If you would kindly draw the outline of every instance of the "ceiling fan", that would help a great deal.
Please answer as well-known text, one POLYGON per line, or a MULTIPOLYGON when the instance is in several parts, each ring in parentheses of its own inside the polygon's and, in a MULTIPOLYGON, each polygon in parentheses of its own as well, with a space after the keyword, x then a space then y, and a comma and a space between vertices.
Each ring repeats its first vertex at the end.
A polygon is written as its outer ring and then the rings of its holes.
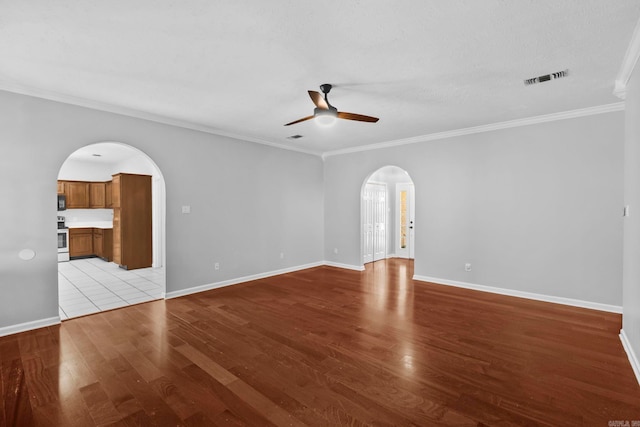
POLYGON ((379 120, 378 118, 369 116, 345 112, 340 112, 333 106, 329 102, 327 96, 333 86, 330 84, 323 84, 319 87, 324 95, 324 99, 319 92, 309 90, 308 93, 316 107, 314 110, 314 114, 283 125, 288 126, 308 120, 316 118, 319 124, 325 124, 326 125, 334 122, 336 118, 358 121, 375 123, 379 120))

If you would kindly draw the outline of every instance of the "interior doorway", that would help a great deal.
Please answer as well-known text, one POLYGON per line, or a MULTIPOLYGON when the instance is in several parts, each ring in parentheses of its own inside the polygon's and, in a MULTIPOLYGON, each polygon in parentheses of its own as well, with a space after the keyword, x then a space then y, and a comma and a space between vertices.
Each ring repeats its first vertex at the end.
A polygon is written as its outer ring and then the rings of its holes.
POLYGON ((415 236, 414 231, 415 205, 414 201, 415 197, 414 184, 409 182, 396 183, 396 201, 395 205, 396 213, 396 225, 397 229, 396 246, 395 250, 397 257, 401 258, 414 259, 415 236))
POLYGON ((383 259, 396 257, 410 259, 414 259, 415 236, 414 232, 415 222, 415 192, 413 182, 408 173, 404 170, 396 166, 385 166, 373 172, 363 183, 361 193, 361 245, 362 263, 365 264, 383 259))
MULTIPOLYGON (((67 209, 58 211, 58 227, 62 224, 67 229, 68 237, 67 257, 59 257, 58 278, 59 313, 62 320, 162 298, 166 295, 165 255, 166 251, 165 224, 166 205, 164 178, 159 168, 147 154, 131 146, 115 142, 103 142, 85 146, 70 154, 61 167, 58 176, 58 193, 68 185, 73 192, 88 186, 89 206, 79 206, 76 192, 70 197, 65 194, 67 209), (140 199, 141 195, 137 186, 132 204, 145 203, 150 233, 151 256, 142 268, 123 269, 108 254, 120 244, 119 237, 124 236, 125 227, 121 228, 121 234, 112 237, 114 224, 120 221, 121 210, 119 204, 125 188, 124 181, 117 192, 118 204, 110 199, 116 199, 116 192, 110 188, 125 179, 125 175, 132 178, 145 178, 147 195, 140 199), (77 256, 80 247, 87 252, 77 256)), ((131 231, 138 238, 138 230, 131 231)))
POLYGON ((386 252, 387 204, 386 200, 387 188, 386 183, 367 182, 365 186, 362 198, 363 220, 363 260, 364 264, 386 258, 386 252))

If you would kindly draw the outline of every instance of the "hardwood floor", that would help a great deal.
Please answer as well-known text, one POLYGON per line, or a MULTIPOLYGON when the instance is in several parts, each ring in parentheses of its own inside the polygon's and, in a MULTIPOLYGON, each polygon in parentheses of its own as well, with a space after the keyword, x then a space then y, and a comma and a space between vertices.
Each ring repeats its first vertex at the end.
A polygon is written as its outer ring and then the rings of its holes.
POLYGON ((157 301, 66 321, 61 325, 0 338, 0 368, 3 426, 224 426, 319 426, 358 425, 547 426, 609 425, 609 421, 640 421, 640 390, 619 339, 620 315, 412 281, 412 263, 401 260, 389 260, 367 265, 365 273, 320 267, 165 301, 157 301))

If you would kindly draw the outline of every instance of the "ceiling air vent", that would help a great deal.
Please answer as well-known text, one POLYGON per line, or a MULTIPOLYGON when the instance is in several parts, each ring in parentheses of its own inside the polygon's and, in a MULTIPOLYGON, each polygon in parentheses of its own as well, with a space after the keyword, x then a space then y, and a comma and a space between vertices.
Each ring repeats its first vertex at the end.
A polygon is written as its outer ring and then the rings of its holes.
POLYGON ((303 137, 302 135, 296 134, 297 135, 288 136, 287 139, 291 139, 293 140, 298 139, 303 137))
POLYGON ((565 70, 545 75, 524 80, 524 85, 529 85, 536 84, 568 76, 570 71, 567 69, 565 70))

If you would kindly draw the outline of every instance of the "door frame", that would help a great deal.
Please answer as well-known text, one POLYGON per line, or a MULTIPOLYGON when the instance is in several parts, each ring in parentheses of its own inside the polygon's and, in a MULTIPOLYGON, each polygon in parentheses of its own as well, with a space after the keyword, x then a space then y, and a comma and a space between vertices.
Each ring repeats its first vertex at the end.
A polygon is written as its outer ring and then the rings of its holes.
MULTIPOLYGON (((161 298, 166 298, 167 288, 167 281, 166 250, 167 246, 166 239, 166 184, 164 176, 160 168, 154 160, 146 153, 140 149, 130 144, 116 141, 99 141, 86 144, 69 153, 58 169, 58 174, 71 154, 81 148, 103 143, 115 144, 123 146, 129 149, 134 153, 141 154, 154 170, 154 174, 152 180, 152 210, 153 214, 152 219, 153 252, 152 265, 153 268, 163 267, 163 274, 161 298)), ((59 286, 58 281, 56 278, 57 295, 59 295, 59 286)))
POLYGON ((396 183, 395 218, 396 218, 395 231, 395 237, 394 248, 397 258, 414 259, 415 257, 415 187, 413 183, 396 183), (407 201, 408 218, 407 221, 407 248, 401 248, 400 245, 401 227, 400 218, 400 191, 407 191, 408 196, 407 201))

